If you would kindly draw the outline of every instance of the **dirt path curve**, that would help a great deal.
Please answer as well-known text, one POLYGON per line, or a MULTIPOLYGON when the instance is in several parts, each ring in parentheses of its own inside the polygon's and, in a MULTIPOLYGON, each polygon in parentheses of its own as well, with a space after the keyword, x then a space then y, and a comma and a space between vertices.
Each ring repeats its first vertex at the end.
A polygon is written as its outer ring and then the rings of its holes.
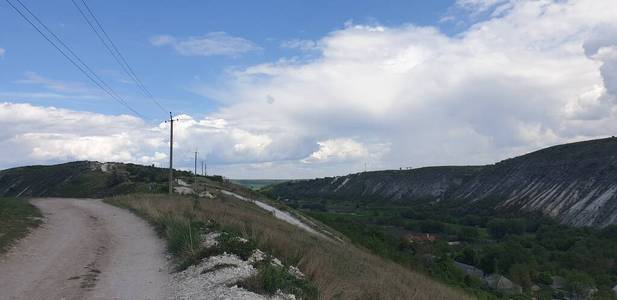
POLYGON ((169 277, 168 264, 164 257, 164 246, 147 223, 125 210, 106 204, 99 200, 88 200, 57 198, 44 198, 31 201, 44 213, 46 219, 44 225, 24 239, 11 251, 0 258, 0 299, 167 299, 167 285, 169 277))

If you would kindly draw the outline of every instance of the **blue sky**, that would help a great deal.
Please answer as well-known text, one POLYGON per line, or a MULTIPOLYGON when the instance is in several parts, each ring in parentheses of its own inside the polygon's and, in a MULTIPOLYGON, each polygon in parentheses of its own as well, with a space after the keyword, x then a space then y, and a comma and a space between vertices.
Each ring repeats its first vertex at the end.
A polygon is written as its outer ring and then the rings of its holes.
MULTIPOLYGON (((316 40, 330 32, 344 27, 346 22, 375 23, 394 26, 406 23, 439 26, 445 31, 453 32, 452 24, 438 22, 452 5, 452 1, 211 1, 91 1, 87 2, 143 82, 165 107, 177 113, 184 112, 200 115, 217 109, 217 101, 190 92, 191 86, 197 83, 217 83, 226 68, 240 68, 285 57, 305 56, 300 50, 281 47, 282 42, 295 39, 316 40), (167 48, 154 47, 149 41, 151 37, 163 34, 181 37, 202 36, 212 32, 221 32, 250 41, 261 49, 240 55, 182 56, 167 48)), ((0 60, 0 89, 15 92, 44 92, 46 87, 20 83, 26 73, 31 72, 47 79, 87 83, 87 79, 72 66, 28 24, 4 2, 0 5, 0 44, 5 50, 4 59, 0 60)), ((111 85, 148 119, 159 120, 164 116, 132 86, 121 82, 128 79, 91 30, 71 1, 33 1, 23 0, 25 4, 111 85)), ((110 114, 129 113, 126 109, 106 99, 80 100, 37 99, 18 97, 2 97, 3 101, 27 102, 39 105, 52 106, 110 114)))
MULTIPOLYGON (((86 1, 143 82, 165 108, 182 118, 175 131, 175 165, 180 168, 192 168, 192 151, 198 150, 213 172, 235 178, 305 178, 348 174, 357 171, 438 165, 486 164, 555 144, 614 135, 617 128, 617 22, 614 16, 617 6, 615 0, 320 1, 110 1, 90 0, 86 1)), ((167 115, 139 91, 98 40, 70 0, 56 1, 21 0, 141 115, 136 116, 95 87, 4 2, 0 3, 0 144, 0 168, 81 160, 118 161, 167 166, 168 125, 162 122, 167 115)))

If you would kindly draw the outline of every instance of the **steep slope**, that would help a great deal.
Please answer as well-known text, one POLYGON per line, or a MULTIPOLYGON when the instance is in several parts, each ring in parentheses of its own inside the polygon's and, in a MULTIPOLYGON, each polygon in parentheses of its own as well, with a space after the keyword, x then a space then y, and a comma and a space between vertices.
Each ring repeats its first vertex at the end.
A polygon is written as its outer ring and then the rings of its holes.
POLYGON ((281 183, 270 188, 271 193, 279 197, 297 199, 303 198, 312 199, 324 198, 363 201, 414 201, 422 199, 435 200, 458 201, 470 206, 482 200, 493 203, 496 210, 509 210, 538 211, 555 218, 564 223, 579 226, 604 226, 617 223, 617 138, 601 139, 555 146, 483 167, 434 167, 403 171, 383 171, 354 174, 340 177, 281 183))
POLYGON ((303 181, 294 181, 286 182, 273 186, 273 193, 279 197, 300 198, 326 198, 365 201, 369 200, 404 201, 412 199, 424 199, 437 200, 447 198, 450 192, 457 189, 480 171, 483 167, 469 166, 454 167, 448 166, 443 167, 431 167, 408 170, 401 170, 379 171, 359 173, 336 177, 329 177, 303 181))
POLYGON ((501 162, 486 168, 464 186, 456 191, 453 198, 474 201, 485 199, 497 200, 500 208, 515 208, 527 211, 540 211, 565 223, 578 226, 595 225, 603 226, 617 223, 617 138, 602 139, 554 146, 501 162))

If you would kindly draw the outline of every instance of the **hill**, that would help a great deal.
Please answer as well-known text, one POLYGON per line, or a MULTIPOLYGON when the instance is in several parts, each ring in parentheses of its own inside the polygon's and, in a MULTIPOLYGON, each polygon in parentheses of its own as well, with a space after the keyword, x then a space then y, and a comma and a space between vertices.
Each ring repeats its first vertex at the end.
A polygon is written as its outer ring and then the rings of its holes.
MULTIPOLYGON (((100 197, 138 192, 166 192, 168 184, 168 169, 133 164, 113 163, 104 163, 88 161, 79 161, 46 166, 30 166, 14 168, 0 171, 0 197, 12 197, 16 196, 27 197, 100 197)), ((178 176, 191 176, 188 172, 176 171, 178 176)))
POLYGON ((612 289, 617 285, 617 202, 615 194, 617 178, 617 139, 609 138, 554 146, 490 165, 471 167, 433 167, 407 170, 367 172, 344 176, 287 182, 268 187, 264 192, 346 235, 353 242, 402 265, 410 265, 417 270, 423 270, 437 279, 469 290, 490 292, 497 298, 516 299, 615 299, 612 289), (496 278, 505 285, 495 284, 496 278))
MULTIPOLYGON (((167 242, 167 249, 177 267, 174 278, 199 277, 201 281, 181 280, 173 281, 181 292, 192 292, 192 289, 184 290, 185 284, 196 284, 208 279, 215 268, 202 269, 209 262, 235 255, 248 261, 248 254, 265 251, 264 256, 274 264, 253 263, 258 272, 236 284, 255 293, 273 296, 281 290, 298 296, 303 299, 402 299, 412 295, 419 299, 467 299, 470 295, 458 288, 452 288, 412 269, 395 264, 354 245, 345 237, 313 219, 282 206, 274 207, 271 200, 248 188, 214 176, 199 176, 194 184, 190 173, 177 170, 177 192, 188 193, 195 191, 194 195, 167 195, 167 169, 129 164, 82 161, 50 166, 35 166, 15 168, 0 172, 0 195, 23 198, 0 198, 0 215, 4 212, 14 217, 13 223, 29 219, 4 208, 16 204, 26 208, 28 202, 23 199, 29 197, 102 197, 108 203, 127 208, 148 220, 167 242), (216 236, 217 247, 208 246, 212 237, 216 236), (290 276, 295 267, 304 275, 290 276), (280 258, 278 265, 273 262, 280 258)), ((225 268, 226 274, 234 266, 223 264, 216 268, 225 268)), ((25 234, 15 231, 15 236, 6 245, 25 234)))
POLYGON ((406 203, 426 200, 433 201, 445 201, 471 208, 488 203, 497 212, 513 211, 536 212, 555 218, 563 223, 579 226, 604 226, 617 223, 617 138, 601 139, 567 144, 551 147, 486 166, 440 167, 430 167, 411 170, 366 172, 331 178, 325 178, 303 181, 291 181, 272 186, 268 190, 273 196, 293 200, 313 200, 334 199, 361 202, 380 201, 406 203))

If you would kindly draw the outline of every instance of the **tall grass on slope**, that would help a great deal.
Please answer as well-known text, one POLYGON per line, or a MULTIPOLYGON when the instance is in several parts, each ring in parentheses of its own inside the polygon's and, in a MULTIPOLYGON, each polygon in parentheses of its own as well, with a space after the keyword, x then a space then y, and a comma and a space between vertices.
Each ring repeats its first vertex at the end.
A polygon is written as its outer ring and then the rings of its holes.
POLYGON ((31 229, 41 224, 41 220, 42 216, 39 210, 25 199, 9 198, 0 198, 0 255, 7 251, 16 241, 26 236, 31 229))
POLYGON ((286 264, 298 266, 318 288, 322 299, 464 299, 470 298, 462 292, 434 281, 424 275, 416 273, 359 249, 349 244, 330 241, 313 235, 283 221, 276 219, 268 212, 252 204, 219 194, 213 199, 204 198, 196 200, 190 197, 161 195, 127 195, 106 199, 109 203, 128 208, 147 218, 163 215, 180 219, 188 218, 207 224, 212 221, 240 233, 243 237, 257 242, 257 247, 279 258, 286 264))

